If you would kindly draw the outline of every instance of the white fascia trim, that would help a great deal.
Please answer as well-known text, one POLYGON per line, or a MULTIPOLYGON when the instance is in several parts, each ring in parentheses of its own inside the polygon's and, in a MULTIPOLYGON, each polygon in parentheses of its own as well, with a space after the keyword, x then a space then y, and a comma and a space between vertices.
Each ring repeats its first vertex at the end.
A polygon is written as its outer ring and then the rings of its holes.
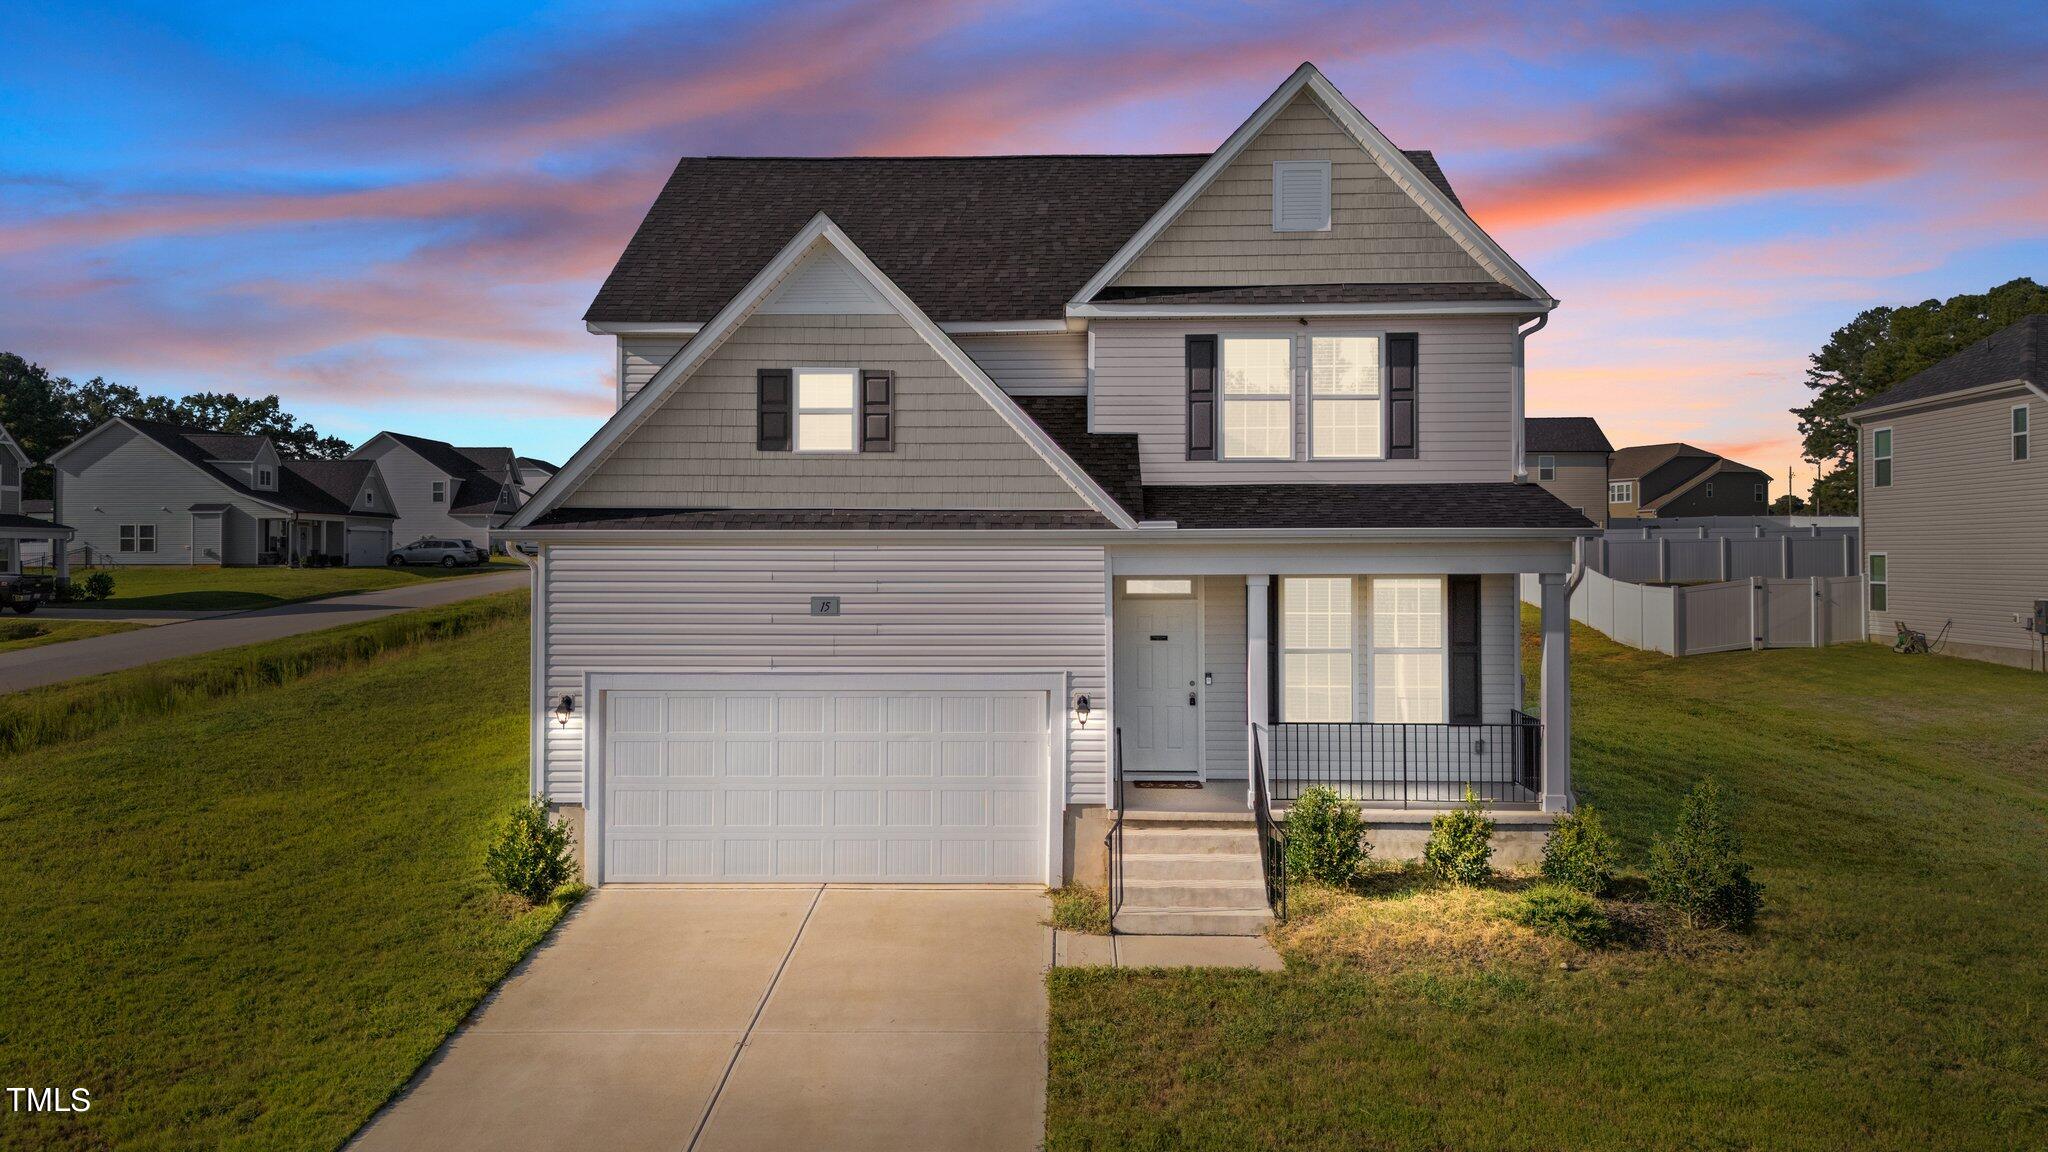
MULTIPOLYGON (((993 334, 1057 334, 1073 330, 1073 326, 1065 319, 1043 320, 956 322, 943 323, 938 326, 949 334, 970 335, 993 334)), ((646 322, 586 322, 586 330, 592 334, 631 337, 694 337, 705 325, 696 323, 646 322)))
POLYGON ((515 515, 506 528, 523 528, 556 505, 612 447, 647 416, 681 380, 688 377, 818 241, 829 243, 854 266, 941 358, 960 375, 1009 426, 1093 508, 1121 528, 1135 528, 1135 521, 1052 441, 976 363, 859 249, 824 212, 814 216, 691 341, 652 377, 515 515))
POLYGON ((697 323, 653 322, 586 322, 586 331, 596 335, 657 337, 664 336, 686 337, 693 336, 705 326, 697 323))
POLYGON ((1115 280, 1176 219, 1304 88, 1314 93, 1325 109, 1367 151, 1405 192, 1477 259, 1490 260, 1500 268, 1511 286, 1538 301, 1556 301, 1459 206, 1434 186, 1399 149, 1349 102, 1311 63, 1304 63, 1242 124, 1169 201, 1158 210, 1078 292, 1071 304, 1086 304, 1115 280))
POLYGON ((2040 386, 2021 377, 1970 388, 1876 406, 1848 414, 1847 419, 1853 424, 1861 425, 1866 420, 1881 417, 1887 418, 1900 412, 1917 406, 1936 407, 1955 402, 1966 402, 1990 396, 2016 388, 2022 388, 2047 401, 2048 393, 2040 386))
POLYGON ((1556 301, 1450 301, 1430 303, 1352 304, 1261 304, 1241 305, 1080 303, 1067 306, 1070 316, 1086 319, 1206 319, 1210 318, 1327 316, 1354 317, 1426 315, 1534 315, 1548 312, 1556 306, 1556 301))

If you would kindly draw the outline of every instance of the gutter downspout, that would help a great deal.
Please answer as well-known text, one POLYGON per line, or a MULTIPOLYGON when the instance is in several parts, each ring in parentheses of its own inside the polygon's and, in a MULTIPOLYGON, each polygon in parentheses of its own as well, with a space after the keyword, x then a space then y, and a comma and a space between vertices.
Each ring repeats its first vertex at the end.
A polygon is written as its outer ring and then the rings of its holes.
POLYGON ((1516 329, 1511 370, 1512 433, 1511 438, 1511 478, 1516 483, 1528 483, 1529 479, 1525 455, 1525 340, 1548 325, 1549 312, 1543 312, 1529 327, 1516 329))

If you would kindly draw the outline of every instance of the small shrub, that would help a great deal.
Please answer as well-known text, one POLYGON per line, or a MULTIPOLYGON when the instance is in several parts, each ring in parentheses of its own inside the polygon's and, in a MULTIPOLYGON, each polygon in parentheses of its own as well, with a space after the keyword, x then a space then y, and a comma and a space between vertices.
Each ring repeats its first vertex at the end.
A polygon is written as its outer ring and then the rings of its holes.
POLYGON ((1463 804, 1458 808, 1432 818, 1431 833, 1424 850, 1424 862, 1430 873, 1438 879, 1464 885, 1483 883, 1490 876, 1491 838, 1496 824, 1486 816, 1485 803, 1468 786, 1463 804))
POLYGON ((514 807, 498 837, 488 850, 485 862, 487 873, 500 887, 536 906, 548 900, 561 885, 577 877, 578 869, 571 851, 571 829, 567 820, 551 818, 545 802, 536 797, 514 807))
POLYGON ((60 578, 53 580, 53 590, 54 598, 57 602, 62 603, 79 601, 85 598, 83 585, 75 581, 60 578))
POLYGON ((1724 810, 1720 787, 1709 778, 1696 785, 1681 806, 1676 829, 1668 840, 1660 835, 1652 847, 1649 880, 1652 896, 1676 912, 1688 927, 1713 926, 1748 932, 1760 911, 1762 886, 1750 877, 1748 864, 1741 859, 1742 845, 1724 810))
POLYGON ((1606 895, 1613 884, 1619 852, 1616 842, 1606 831, 1597 813, 1591 806, 1582 806, 1555 821, 1543 850, 1541 872, 1545 879, 1595 897, 1606 895))
POLYGON ((1110 932, 1110 920, 1106 895, 1102 889, 1081 885, 1071 886, 1048 890, 1052 908, 1050 925, 1060 931, 1104 935, 1110 932))
POLYGON ((1293 805, 1285 821, 1286 843, 1285 867, 1290 877, 1306 878, 1339 885, 1351 882, 1366 862, 1370 850, 1363 839, 1365 826, 1356 806, 1331 789, 1319 786, 1306 789, 1293 805))
POLYGON ((1613 926, 1598 901, 1579 888, 1557 884, 1544 884, 1531 889, 1509 913, 1516 922, 1583 947, 1598 947, 1612 939, 1613 926))
POLYGON ((88 576, 84 583, 84 591, 86 598, 95 601, 103 601, 112 597, 115 587, 115 579, 111 573, 104 571, 97 571, 88 576))

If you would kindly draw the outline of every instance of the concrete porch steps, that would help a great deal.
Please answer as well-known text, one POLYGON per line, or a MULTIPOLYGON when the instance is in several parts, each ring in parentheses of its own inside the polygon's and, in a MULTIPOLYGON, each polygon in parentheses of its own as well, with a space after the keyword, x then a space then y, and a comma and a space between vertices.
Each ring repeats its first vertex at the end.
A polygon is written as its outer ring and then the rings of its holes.
POLYGON ((1259 935, 1272 920, 1266 901, 1255 827, 1249 812, 1125 812, 1124 817, 1124 898, 1113 927, 1126 935, 1259 935))

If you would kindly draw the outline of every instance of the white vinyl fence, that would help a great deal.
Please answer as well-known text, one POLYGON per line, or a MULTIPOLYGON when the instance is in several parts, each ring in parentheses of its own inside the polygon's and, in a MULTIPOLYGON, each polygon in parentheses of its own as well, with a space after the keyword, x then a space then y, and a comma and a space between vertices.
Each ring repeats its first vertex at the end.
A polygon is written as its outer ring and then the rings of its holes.
MULTIPOLYGON (((1858 576, 1814 576, 1803 579, 1748 578, 1743 580, 1660 587, 1628 582, 1589 570, 1571 598, 1571 617, 1625 645, 1675 656, 1776 647, 1817 647, 1863 639, 1862 581, 1858 576)), ((1524 601, 1540 603, 1536 577, 1526 574, 1520 583, 1524 601)))

